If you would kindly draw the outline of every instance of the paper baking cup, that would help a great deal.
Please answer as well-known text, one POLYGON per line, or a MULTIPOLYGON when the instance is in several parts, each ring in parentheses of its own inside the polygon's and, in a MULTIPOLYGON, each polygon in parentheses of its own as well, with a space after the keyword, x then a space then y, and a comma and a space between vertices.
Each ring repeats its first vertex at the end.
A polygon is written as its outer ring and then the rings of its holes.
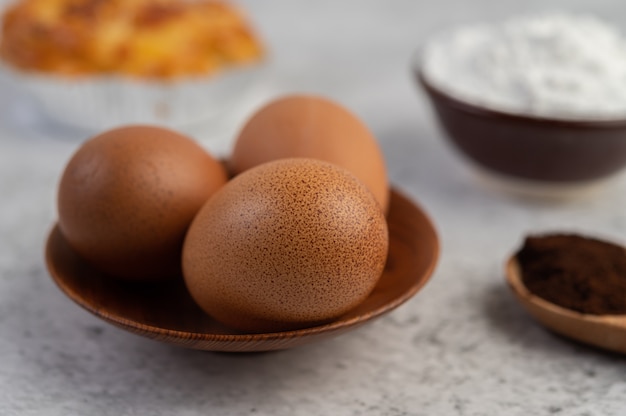
POLYGON ((0 69, 0 73, 5 80, 21 90, 41 105, 44 112, 51 118, 61 123, 93 130, 102 130, 125 124, 139 123, 165 125, 171 127, 181 127, 209 119, 222 113, 247 96, 262 79, 262 65, 228 70, 210 77, 160 82, 139 80, 127 78, 98 76, 72 79, 58 76, 20 72, 4 65, 0 69))

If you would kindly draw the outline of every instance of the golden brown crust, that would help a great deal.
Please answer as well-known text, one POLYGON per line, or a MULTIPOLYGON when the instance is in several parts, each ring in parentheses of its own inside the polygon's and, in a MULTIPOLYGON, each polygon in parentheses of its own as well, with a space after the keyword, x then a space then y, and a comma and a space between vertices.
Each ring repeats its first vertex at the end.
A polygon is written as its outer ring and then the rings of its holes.
POLYGON ((239 11, 229 3, 213 0, 186 1, 182 0, 23 0, 7 10, 4 17, 0 42, 0 55, 6 62, 20 69, 55 73, 65 75, 81 75, 111 73, 146 78, 166 79, 184 76, 203 76, 214 73, 221 68, 255 62, 263 55, 262 47, 239 11))

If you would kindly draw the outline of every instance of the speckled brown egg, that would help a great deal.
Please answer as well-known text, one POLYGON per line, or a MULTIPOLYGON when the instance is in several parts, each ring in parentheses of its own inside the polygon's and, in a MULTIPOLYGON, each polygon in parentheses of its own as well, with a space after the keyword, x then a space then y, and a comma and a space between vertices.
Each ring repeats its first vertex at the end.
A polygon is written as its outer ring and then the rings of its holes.
POLYGON ((360 181, 345 169, 323 161, 302 158, 280 160, 257 166, 234 178, 211 198, 199 212, 188 231, 183 251, 183 272, 186 284, 194 300, 209 314, 226 325, 246 331, 259 332, 291 329, 325 322, 341 315, 358 305, 370 294, 383 271, 388 249, 388 229, 384 216, 373 196, 360 181))
POLYGON ((79 254, 98 268, 112 276, 130 279, 158 279, 180 275, 180 257, 185 234, 193 218, 209 197, 227 181, 226 172, 221 164, 190 138, 166 129, 144 126, 129 126, 108 131, 84 142, 68 163, 61 179, 58 192, 59 227, 69 243, 79 254))
POLYGON ((231 170, 237 174, 262 163, 282 158, 300 157, 320 159, 336 164, 349 170, 367 186, 374 195, 384 212, 388 209, 389 187, 384 160, 376 139, 364 123, 347 109, 336 103, 325 98, 307 95, 293 95, 281 98, 269 103, 254 114, 244 126, 235 143, 230 163, 231 170))

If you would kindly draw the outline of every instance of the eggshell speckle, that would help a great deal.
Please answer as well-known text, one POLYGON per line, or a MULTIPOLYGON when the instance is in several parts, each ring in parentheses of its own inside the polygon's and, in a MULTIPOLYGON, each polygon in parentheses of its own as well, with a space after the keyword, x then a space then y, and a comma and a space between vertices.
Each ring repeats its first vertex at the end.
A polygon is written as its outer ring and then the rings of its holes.
POLYGON ((131 126, 111 130, 86 141, 71 158, 60 181, 58 197, 59 227, 71 246, 83 257, 105 272, 113 276, 131 279, 144 279, 180 276, 180 256, 185 234, 194 216, 207 199, 227 181, 226 172, 222 165, 192 140, 180 134, 162 128, 142 126, 131 126))
POLYGON ((213 196, 198 213, 187 234, 183 251, 183 271, 186 284, 193 298, 206 312, 225 324, 242 330, 255 332, 291 329, 327 321, 343 314, 363 301, 371 292, 383 271, 388 249, 388 229, 383 213, 372 195, 361 182, 346 170, 330 163, 312 159, 283 159, 258 166, 236 177, 213 196))
POLYGON ((238 174, 259 164, 282 158, 302 157, 319 159, 336 164, 348 170, 364 183, 373 194, 385 213, 388 207, 389 188, 384 159, 376 140, 365 124, 348 110, 336 103, 324 98, 307 95, 294 95, 281 98, 269 103, 253 115, 240 132, 235 144, 230 164, 233 173, 238 174))

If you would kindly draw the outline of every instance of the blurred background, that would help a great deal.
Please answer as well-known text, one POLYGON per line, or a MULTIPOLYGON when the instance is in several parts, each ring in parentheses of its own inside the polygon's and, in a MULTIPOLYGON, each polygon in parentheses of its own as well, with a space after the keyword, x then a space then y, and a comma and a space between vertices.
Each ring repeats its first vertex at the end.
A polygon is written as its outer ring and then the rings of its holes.
MULTIPOLYGON (((410 64, 416 51, 428 36, 465 23, 493 22, 523 14, 547 11, 589 12, 619 26, 626 24, 622 3, 617 0, 567 0, 535 1, 443 0, 435 2, 418 1, 395 1, 391 3, 370 0, 337 2, 320 0, 313 5, 306 2, 256 1, 241 0, 235 3, 245 11, 252 26, 267 49, 268 56, 262 77, 255 86, 254 94, 248 94, 226 113, 202 126, 185 126, 186 130, 221 152, 227 151, 229 140, 243 120, 266 99, 287 92, 313 92, 334 98, 358 114, 367 116, 366 123, 377 133, 407 124, 411 125, 411 136, 420 136, 419 129, 426 128, 428 123, 417 122, 419 118, 430 116, 425 110, 422 92, 417 90, 410 70, 410 64), (394 108, 393 113, 382 109, 394 108)), ((46 125, 43 133, 38 123, 47 122, 26 109, 15 86, 4 83, 0 100, 0 125, 22 137, 59 137, 79 140, 94 132, 68 131, 46 125)), ((9 0, 0 0, 0 6, 9 4, 9 0)), ((386 134, 377 134, 382 141, 387 139, 386 134)))
POLYGON ((626 360, 620 355, 608 354, 555 337, 532 321, 514 300, 504 283, 502 265, 528 232, 550 230, 575 230, 626 242, 626 180, 619 174, 597 193, 561 203, 521 199, 485 187, 462 158, 446 144, 422 90, 416 85, 411 69, 417 52, 430 35, 465 23, 495 22, 522 14, 546 11, 586 12, 600 17, 626 31, 626 3, 622 0, 316 0, 238 0, 269 53, 262 74, 251 91, 217 117, 180 128, 215 153, 226 158, 239 128, 255 109, 273 97, 290 92, 309 92, 330 97, 355 112, 374 131, 384 153, 391 183, 421 205, 435 222, 442 241, 442 254, 434 278, 418 296, 389 315, 360 330, 329 341, 276 354, 230 355, 187 351, 146 340, 105 325, 70 302, 51 282, 42 260, 45 238, 56 218, 56 187, 64 165, 81 142, 99 131, 69 126, 42 114, 15 82, 0 84, 0 415, 14 415, 267 414, 350 415, 506 415, 623 416, 626 396, 626 360))

